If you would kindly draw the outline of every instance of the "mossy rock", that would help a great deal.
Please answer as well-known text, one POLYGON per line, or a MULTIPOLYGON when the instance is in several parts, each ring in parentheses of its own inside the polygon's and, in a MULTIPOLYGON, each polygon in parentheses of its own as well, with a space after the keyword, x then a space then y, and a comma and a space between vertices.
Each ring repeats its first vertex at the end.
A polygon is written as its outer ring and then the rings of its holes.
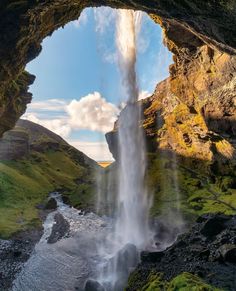
MULTIPOLYGON (((146 281, 143 286, 136 288, 136 291, 223 291, 223 290, 210 285, 206 283, 201 279, 197 276, 190 273, 185 272, 180 274, 171 280, 169 281, 163 279, 163 273, 156 273, 153 270, 148 277, 146 281)), ((132 286, 136 286, 137 282, 136 278, 137 274, 135 272, 131 274, 128 282, 128 286, 126 290, 134 290, 132 286)))

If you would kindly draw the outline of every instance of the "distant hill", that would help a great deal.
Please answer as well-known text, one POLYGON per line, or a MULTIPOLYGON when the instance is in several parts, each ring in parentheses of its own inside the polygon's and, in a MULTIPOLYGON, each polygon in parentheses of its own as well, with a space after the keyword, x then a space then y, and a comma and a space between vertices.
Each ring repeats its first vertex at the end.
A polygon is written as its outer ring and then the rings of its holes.
POLYGON ((4 135, 0 142, 0 167, 1 171, 0 180, 0 237, 7 237, 19 230, 27 229, 36 226, 40 224, 38 213, 38 208, 41 208, 46 201, 49 192, 56 190, 63 192, 63 196, 66 201, 75 207, 85 209, 93 209, 94 201, 95 178, 94 171, 99 168, 97 163, 70 145, 58 135, 39 125, 26 120, 19 120, 15 128, 4 135))

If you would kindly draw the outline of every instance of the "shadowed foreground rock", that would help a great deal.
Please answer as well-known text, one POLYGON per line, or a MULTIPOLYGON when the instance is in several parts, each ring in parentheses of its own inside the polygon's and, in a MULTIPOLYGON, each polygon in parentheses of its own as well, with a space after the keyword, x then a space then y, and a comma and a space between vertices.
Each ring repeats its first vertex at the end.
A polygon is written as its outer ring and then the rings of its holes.
MULTIPOLYGON (((129 279, 129 286, 126 291, 151 290, 153 289, 142 289, 145 285, 148 286, 155 281, 157 285, 157 278, 163 277, 158 284, 165 284, 177 276, 185 272, 191 273, 197 276, 212 286, 225 290, 232 291, 236 290, 236 227, 236 216, 228 216, 219 214, 217 215, 206 215, 199 217, 197 221, 189 232, 179 236, 176 242, 165 251, 156 253, 146 253, 141 254, 141 262, 135 271, 131 275, 129 279)), ((166 290, 165 288, 160 290, 166 290)))
POLYGON ((33 230, 22 232, 16 235, 10 240, 4 240, 0 239, 0 290, 2 291, 9 290, 16 275, 21 269, 24 263, 28 260, 34 249, 35 244, 38 242, 42 234, 42 228, 33 230))
POLYGON ((86 282, 86 284, 84 290, 85 291, 105 291, 105 290, 97 281, 90 279, 86 282))

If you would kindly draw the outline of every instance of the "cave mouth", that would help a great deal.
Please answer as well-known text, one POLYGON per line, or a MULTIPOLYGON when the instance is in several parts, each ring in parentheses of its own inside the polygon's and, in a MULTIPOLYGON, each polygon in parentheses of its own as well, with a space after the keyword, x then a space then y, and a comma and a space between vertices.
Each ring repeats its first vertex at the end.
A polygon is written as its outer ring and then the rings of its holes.
MULTIPOLYGON (((33 95, 33 99, 22 118, 42 125, 60 135, 77 148, 98 162, 108 162, 113 160, 105 140, 105 133, 112 130, 116 119, 125 100, 125 93, 122 87, 122 82, 118 70, 115 28, 116 10, 108 7, 88 8, 83 10, 78 20, 68 23, 64 28, 60 28, 42 42, 42 51, 39 56, 28 64, 26 68, 28 72, 35 75, 36 79, 30 89, 33 95)), ((172 55, 163 44, 162 29, 146 13, 141 12, 140 29, 137 40, 137 62, 136 67, 139 83, 140 99, 151 96, 157 83, 169 76, 169 66, 172 61, 172 55)))

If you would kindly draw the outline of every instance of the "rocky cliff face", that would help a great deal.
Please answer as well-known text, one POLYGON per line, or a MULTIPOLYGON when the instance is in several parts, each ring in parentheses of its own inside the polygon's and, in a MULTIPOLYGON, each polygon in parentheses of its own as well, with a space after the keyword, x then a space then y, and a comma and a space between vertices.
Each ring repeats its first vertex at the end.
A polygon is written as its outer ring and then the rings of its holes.
POLYGON ((0 160, 12 160, 21 158, 26 157, 29 153, 29 138, 28 134, 24 131, 16 130, 13 130, 6 132, 0 140, 0 160))
MULTIPOLYGON (((166 80, 157 86, 156 90, 151 98, 145 103, 144 118, 144 126, 149 137, 155 140, 157 137, 159 148, 173 150, 180 156, 201 160, 219 169, 223 165, 228 165, 229 159, 234 166, 235 164, 235 148, 236 136, 235 132, 236 108, 235 104, 236 100, 235 87, 236 82, 235 57, 213 50, 205 44, 201 45, 192 53, 186 43, 185 49, 189 51, 183 60, 181 53, 177 52, 174 58, 175 62, 170 68, 170 77, 166 80)), ((175 44, 167 39, 167 44, 170 50, 174 52, 178 50, 175 44)))
MULTIPOLYGON (((39 54, 41 50, 40 44, 44 38, 58 28, 79 17, 82 10, 86 7, 105 5, 117 8, 128 8, 146 11, 156 21, 161 24, 165 32, 167 44, 174 54, 175 64, 170 71, 173 79, 171 83, 172 93, 189 105, 196 99, 195 91, 199 91, 198 104, 201 100, 200 92, 204 92, 207 86, 209 92, 223 92, 226 84, 233 80, 235 70, 233 61, 236 50, 236 4, 234 0, 226 1, 201 1, 197 0, 175 1, 170 0, 148 1, 123 1, 119 0, 111 1, 80 1, 76 0, 12 1, 3 0, 0 5, 0 69, 0 133, 12 128, 16 121, 25 110, 27 104, 31 98, 31 94, 27 92, 28 87, 32 82, 34 77, 24 72, 25 65, 39 54), (191 70, 191 78, 186 78, 186 73, 191 70), (219 82, 221 76, 225 77, 219 82), (212 79, 216 80, 212 85, 212 79), (196 90, 192 90, 193 85, 196 90)), ((225 107, 216 111, 211 107, 212 102, 217 107, 212 94, 208 96, 205 91, 204 97, 209 100, 208 107, 205 103, 204 112, 210 125, 218 128, 222 127, 211 122, 211 117, 218 118, 222 115, 226 116, 225 107)), ((233 96, 228 96, 224 104, 235 103, 233 96)), ((224 124, 228 129, 228 120, 224 124)))
MULTIPOLYGON (((138 103, 142 107, 143 115, 142 123, 146 134, 148 157, 147 181, 150 191, 154 196, 154 203, 152 211, 154 215, 167 214, 172 208, 174 214, 180 206, 182 212, 189 217, 189 215, 220 211, 228 213, 234 213, 236 209, 236 194, 235 190, 236 184, 236 147, 235 122, 236 118, 235 93, 235 79, 236 75, 235 66, 235 57, 212 49, 204 43, 198 43, 198 47, 192 50, 191 43, 184 43, 185 47, 181 49, 172 41, 168 37, 168 26, 165 30, 167 46, 175 53, 174 58, 174 63, 170 68, 170 77, 157 85, 155 92, 151 97, 138 103), (178 191, 179 199, 175 198, 178 191)), ((118 160, 117 141, 117 129, 115 124, 114 130, 106 135, 111 152, 118 160)))
MULTIPOLYGON (((148 155, 148 180, 150 192, 154 193, 154 202, 153 213, 158 215, 166 209, 167 214, 170 208, 180 207, 172 203, 176 198, 173 193, 178 190, 181 202, 179 200, 183 212, 202 214, 208 212, 227 211, 235 211, 236 207, 234 200, 236 201, 235 183, 236 161, 236 137, 235 133, 236 115, 236 95, 235 91, 236 73, 236 57, 217 50, 211 47, 182 27, 177 24, 174 28, 167 21, 152 15, 153 19, 163 27, 165 38, 165 42, 174 55, 174 62, 170 67, 170 77, 157 85, 155 92, 151 97, 141 102, 143 117, 142 123, 146 134, 148 155), (177 182, 179 189, 175 190, 177 182), (230 195, 225 195, 229 189, 230 195)), ((114 130, 107 134, 107 140, 111 151, 116 159, 118 158, 116 125, 114 130)))

